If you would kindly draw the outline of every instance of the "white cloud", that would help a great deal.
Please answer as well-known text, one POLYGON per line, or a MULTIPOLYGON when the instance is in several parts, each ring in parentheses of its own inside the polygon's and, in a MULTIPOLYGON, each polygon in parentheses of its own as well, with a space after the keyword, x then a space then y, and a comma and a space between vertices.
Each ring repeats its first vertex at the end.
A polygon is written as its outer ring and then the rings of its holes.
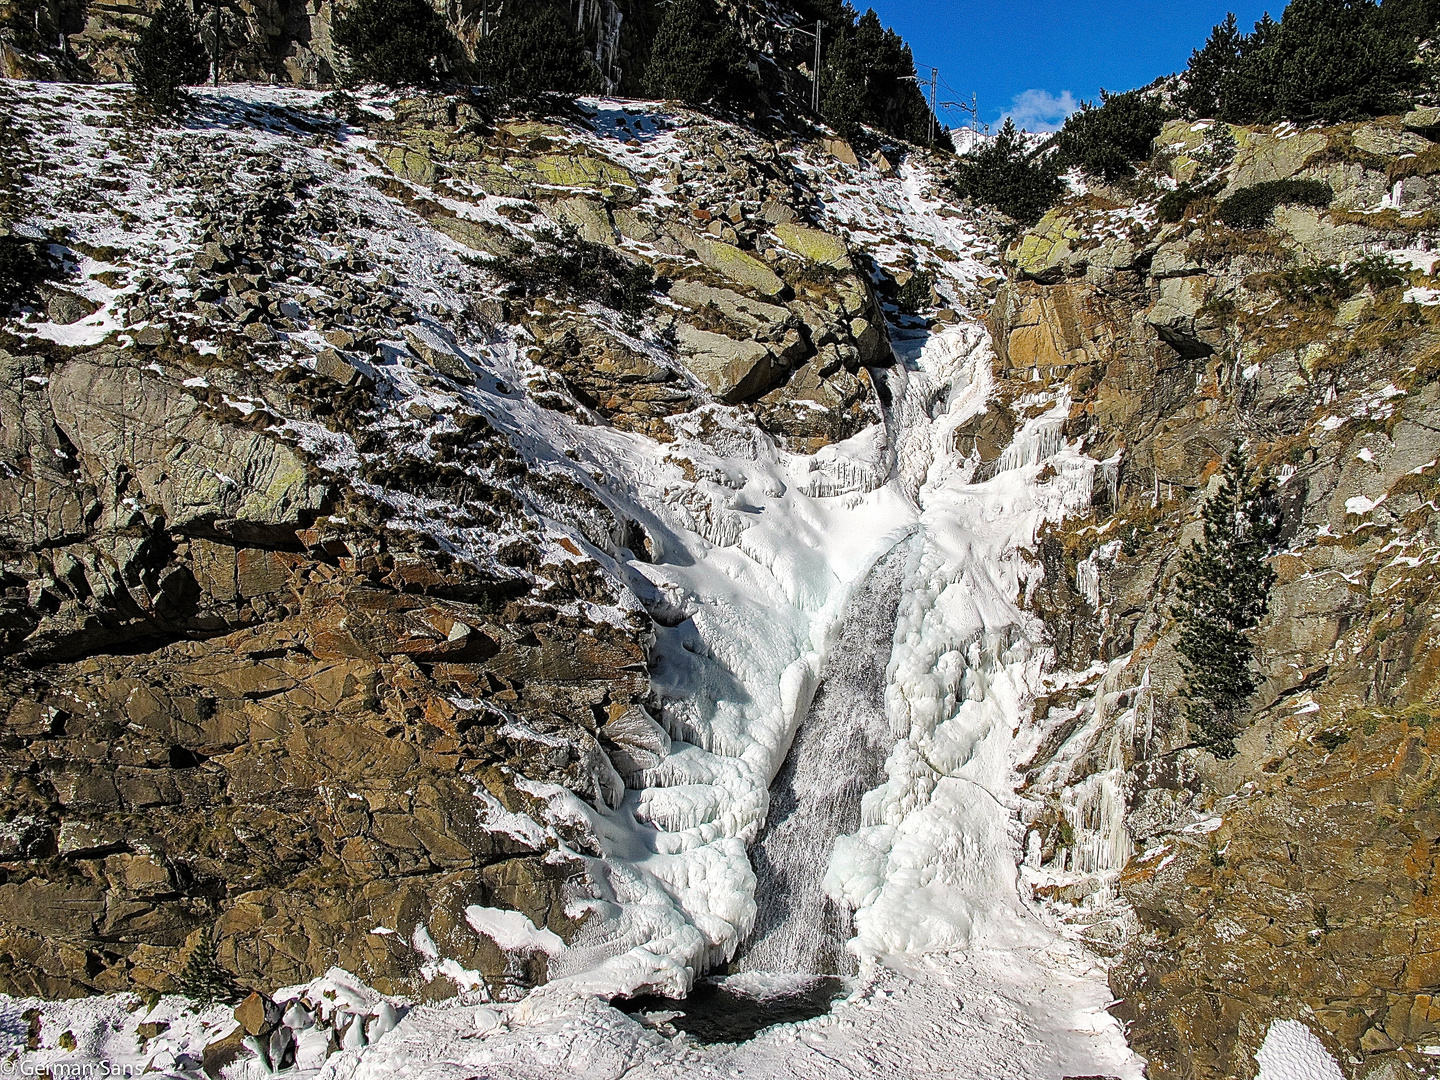
POLYGON ((1080 103, 1068 89, 1057 96, 1045 90, 1029 89, 1012 98, 1011 108, 999 116, 996 127, 1002 124, 1007 117, 1012 119, 1020 130, 1038 133, 1046 133, 1058 130, 1068 116, 1079 110, 1080 103))

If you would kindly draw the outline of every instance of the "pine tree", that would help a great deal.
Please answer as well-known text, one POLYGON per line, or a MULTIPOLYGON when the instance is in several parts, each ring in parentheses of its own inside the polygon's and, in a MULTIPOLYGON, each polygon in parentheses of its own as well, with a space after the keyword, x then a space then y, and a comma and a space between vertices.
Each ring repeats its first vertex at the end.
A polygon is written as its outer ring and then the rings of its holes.
POLYGON ((1268 122, 1276 118, 1277 108, 1275 87, 1280 59, 1279 44, 1279 24, 1266 12, 1255 25, 1250 35, 1244 38, 1241 48, 1241 64, 1227 90, 1219 118, 1230 123, 1268 122))
POLYGON ((1440 26, 1440 0, 1384 0, 1381 6, 1382 23, 1389 33, 1418 40, 1430 38, 1440 26))
POLYGON ((1185 679, 1186 714, 1196 742, 1223 758, 1235 754, 1234 740, 1242 728, 1244 709, 1259 683, 1252 667, 1253 646, 1248 636, 1268 611, 1268 596, 1276 576, 1268 561, 1279 539, 1282 518, 1273 483, 1268 477, 1255 479, 1244 453, 1237 445, 1226 458, 1221 487, 1203 509, 1204 537, 1182 554, 1176 584, 1177 598, 1170 611, 1180 624, 1178 647, 1185 679))
POLYGON ((680 100, 695 106, 714 100, 730 103, 742 103, 754 94, 744 64, 744 49, 733 26, 715 11, 710 0, 671 0, 657 30, 645 74, 647 91, 655 97, 680 100))
POLYGON ((212 929, 208 925, 202 929, 200 937, 189 956, 185 967, 176 980, 180 992, 203 1006, 207 1006, 219 1002, 231 1003, 239 999, 240 993, 233 976, 221 966, 216 958, 212 929))
POLYGON ((449 71, 460 52, 459 45, 444 20, 427 0, 359 0, 334 22, 333 39, 346 56, 346 79, 353 83, 377 83, 393 86, 426 86, 435 84, 449 71))
POLYGON ((1241 65, 1241 54, 1245 36, 1239 31, 1235 15, 1229 12, 1225 21, 1213 27, 1211 34, 1203 48, 1192 52, 1185 78, 1187 83, 1179 98, 1180 103, 1189 115, 1198 118, 1219 118, 1231 86, 1241 65))
POLYGON ((141 95, 154 104, 163 108, 174 107, 181 87, 203 82, 209 71, 209 61, 190 12, 183 0, 162 0, 139 37, 135 51, 134 83, 141 95))
MULTIPOLYGON (((855 139, 864 123, 909 142, 924 143, 929 137, 931 111, 915 81, 915 70, 910 47, 891 29, 884 28, 874 10, 869 10, 852 26, 844 26, 828 45, 822 73, 821 113, 834 128, 848 138, 855 139)), ((942 125, 936 123, 937 143, 950 148, 949 136, 942 125)))
POLYGON ((1088 173, 1114 182, 1134 173, 1134 162, 1149 158, 1152 141, 1159 135, 1166 117, 1166 110, 1155 98, 1139 90, 1112 95, 1101 89, 1101 106, 1083 103, 1080 111, 1070 116, 1054 140, 1061 167, 1077 166, 1088 173))
POLYGON ((1185 75, 1186 87, 1178 99, 1185 114, 1195 119, 1214 118, 1238 125, 1271 119, 1275 110, 1274 84, 1278 25, 1266 13, 1249 35, 1241 33, 1232 12, 1224 22, 1215 26, 1204 48, 1193 52, 1185 75))
POLYGON ((548 0, 540 0, 526 5, 516 5, 512 13, 509 5, 497 28, 476 46, 476 62, 483 80, 508 99, 527 99, 546 92, 578 94, 600 88, 599 72, 591 58, 584 41, 567 12, 548 0))
POLYGON ((1280 115, 1295 121, 1318 119, 1331 122, 1398 111, 1406 107, 1405 91, 1415 83, 1414 38, 1398 38, 1386 32, 1377 5, 1370 0, 1292 0, 1284 13, 1276 40, 1279 62, 1276 83, 1276 102, 1280 115))

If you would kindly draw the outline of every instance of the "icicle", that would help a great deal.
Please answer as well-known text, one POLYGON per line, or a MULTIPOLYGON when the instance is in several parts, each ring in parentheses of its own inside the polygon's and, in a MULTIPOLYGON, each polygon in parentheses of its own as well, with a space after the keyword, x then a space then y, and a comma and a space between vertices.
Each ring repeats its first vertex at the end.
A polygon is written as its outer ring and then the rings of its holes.
POLYGON ((1064 444, 1061 421, 1046 420, 1028 426, 1020 432, 1002 454, 996 467, 997 473, 1041 463, 1059 452, 1064 444))

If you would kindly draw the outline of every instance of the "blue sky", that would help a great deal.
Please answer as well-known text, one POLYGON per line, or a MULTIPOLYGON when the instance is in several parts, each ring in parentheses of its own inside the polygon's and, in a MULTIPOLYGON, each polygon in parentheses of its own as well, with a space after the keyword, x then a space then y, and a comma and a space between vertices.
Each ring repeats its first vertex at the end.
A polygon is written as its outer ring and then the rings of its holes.
MULTIPOLYGON (((920 74, 926 79, 933 64, 954 94, 941 87, 940 100, 969 99, 972 92, 978 95, 981 122, 995 122, 1009 112, 1029 130, 1052 130, 1079 99, 1096 100, 1100 88, 1118 92, 1146 84, 1156 77, 1185 68, 1191 50, 1202 44, 1212 27, 1232 9, 1246 30, 1267 10, 1278 19, 1284 0, 1269 3, 1215 0, 872 0, 851 0, 860 11, 872 5, 883 20, 911 44, 920 74)), ((955 112, 941 114, 952 126, 958 126, 963 118, 955 112)))

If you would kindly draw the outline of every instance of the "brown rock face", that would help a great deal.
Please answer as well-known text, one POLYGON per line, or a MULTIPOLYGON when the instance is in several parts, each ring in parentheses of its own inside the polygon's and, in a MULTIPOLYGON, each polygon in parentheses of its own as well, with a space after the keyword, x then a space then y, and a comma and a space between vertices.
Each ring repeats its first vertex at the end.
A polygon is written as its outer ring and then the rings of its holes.
MULTIPOLYGON (((175 327, 152 321, 125 346, 51 350, 0 337, 1 538, 4 595, 0 607, 0 989, 52 998, 134 987, 168 990, 202 931, 212 931, 218 960, 244 985, 267 988, 307 979, 337 963, 384 989, 431 996, 455 992, 414 944, 424 938, 504 995, 546 979, 543 954, 508 955, 465 923, 469 904, 517 909, 566 940, 577 930, 566 903, 592 891, 581 863, 556 851, 594 852, 594 840, 574 826, 548 827, 545 803, 516 785, 522 779, 560 785, 599 805, 617 803, 624 786, 594 734, 610 711, 638 708, 648 699, 647 618, 591 623, 576 601, 614 605, 616 588, 572 540, 561 561, 546 557, 530 508, 537 501, 576 518, 604 546, 621 526, 581 485, 560 475, 536 479, 505 436, 474 412, 415 408, 382 435, 366 351, 379 316, 352 306, 323 329, 332 345, 309 370, 291 363, 272 333, 228 336, 225 356, 201 356, 175 327), (395 498, 436 500, 450 509, 430 531, 388 526, 395 498), (349 468, 327 470, 285 426, 294 421, 323 433, 322 445, 359 447, 349 468), (433 530, 485 528, 494 556, 483 563, 444 551, 433 530)), ((196 257, 254 299, 228 308, 261 329, 291 317, 254 291, 260 278, 239 239, 196 257)), ((416 326, 411 360, 455 386, 474 378, 441 334, 416 326)), ((155 288, 136 312, 172 315, 172 298, 155 288)))
MULTIPOLYGON (((1364 1078, 1426 1076, 1424 1047, 1435 1043, 1440 972, 1435 955, 1436 748, 1435 489, 1440 403, 1435 377, 1440 331, 1432 311, 1405 304, 1406 283, 1323 298, 1286 292, 1285 281, 1410 242, 1356 212, 1386 182, 1376 163, 1339 166, 1337 148, 1364 134, 1347 127, 1309 133, 1308 149, 1252 132, 1234 166, 1203 165, 1234 190, 1271 159, 1287 174, 1326 180, 1338 193, 1330 216, 1278 215, 1272 230, 1236 235, 1201 204, 1180 224, 1118 231, 1100 200, 1077 200, 1054 211, 1007 253, 1014 272, 991 312, 1003 399, 1021 403, 1034 383, 1065 381, 1072 405, 1064 431, 1099 459, 1091 515, 1040 541, 1045 578, 1030 599, 1048 621, 1064 678, 1035 705, 1044 737, 1026 768, 1031 847, 1042 879, 1035 893, 1113 958, 1114 1007, 1153 1078, 1253 1077, 1256 1053, 1274 1019, 1302 1019, 1350 1074, 1364 1078), (1173 602, 1178 553, 1199 535, 1198 510, 1215 485, 1221 457, 1237 442, 1276 479, 1286 522, 1266 619, 1251 634, 1260 684, 1232 758, 1201 751, 1187 722, 1173 602), (1102 777, 1123 805, 1124 835, 1098 836, 1099 821, 1117 808, 1085 800, 1102 777), (1104 840, 1114 860, 1078 856, 1079 845, 1104 840)), ((987 413, 959 434, 984 460, 1003 416, 987 413)), ((1423 188, 1414 207, 1434 202, 1423 188)))
MULTIPOLYGON (((672 119, 686 141, 671 174, 635 175, 579 120, 484 124, 468 94, 397 101, 393 120, 245 105, 235 124, 265 123, 269 150, 161 125, 116 150, 114 183, 74 189, 88 221, 129 221, 132 197, 160 182, 173 196, 164 228, 176 245, 157 256, 148 218, 131 250, 81 244, 107 267, 85 287, 112 290, 105 315, 120 332, 74 330, 73 348, 32 333, 39 317, 0 326, 0 991, 56 997, 132 988, 169 990, 202 940, 243 989, 273 990, 342 966, 381 991, 436 998, 474 981, 511 996, 548 978, 545 952, 501 947, 466 921, 468 906, 507 908, 568 943, 598 889, 583 858, 601 853, 584 820, 550 807, 567 793, 607 813, 671 748, 646 662, 654 627, 620 562, 658 557, 665 530, 589 458, 581 427, 606 425, 669 442, 683 423, 721 438, 734 420, 757 438, 813 449, 881 420, 867 366, 891 362, 882 316, 863 269, 808 260, 776 243, 770 226, 813 199, 776 145, 689 113, 672 119), (656 287, 622 315, 565 279, 529 293, 492 263, 533 250, 547 218, 622 265, 653 261, 656 287), (361 152, 341 128, 370 123, 364 185, 352 183, 361 152), (712 380, 700 354, 736 365, 712 380), (650 200, 650 184, 687 196, 650 200)), ((0 127, 0 210, 20 204, 58 169, 22 89, 0 90, 24 121, 0 127)), ((100 90, 83 124, 133 135, 129 93, 100 90)))
POLYGON ((1430 1004, 1440 973, 1435 895, 1440 852, 1440 804, 1436 798, 1440 744, 1425 726, 1374 716, 1297 744, 1262 772, 1259 784, 1223 805, 1223 824, 1206 837, 1176 841, 1130 864, 1121 885, 1148 930, 1113 978, 1128 996, 1115 1012, 1133 1025, 1136 1046, 1156 1076, 1244 1075, 1271 1019, 1312 1017, 1341 1060, 1430 1041, 1440 1026, 1440 1011, 1430 1004))
POLYGON ((493 827, 496 815, 537 809, 510 778, 527 774, 612 803, 620 787, 592 734, 597 713, 644 697, 649 687, 638 637, 598 630, 529 598, 534 579, 499 580, 430 552, 402 552, 352 510, 343 529, 310 523, 344 494, 313 478, 294 449, 267 432, 235 427, 132 354, 110 352, 53 368, 47 395, 10 393, 6 421, 14 478, 7 487, 10 581, 33 583, 11 600, 3 743, 7 864, 0 890, 1 985, 12 992, 60 996, 136 985, 166 988, 191 932, 213 923, 221 963, 253 986, 292 983, 338 963, 383 987, 426 991, 423 957, 408 942, 422 924, 447 954, 505 986, 544 980, 543 957, 519 965, 464 925, 467 904, 518 908, 564 937, 575 931, 562 897, 585 888, 581 866, 545 858, 553 843, 538 825, 528 837, 493 827), (47 443, 72 455, 43 454, 47 443))

